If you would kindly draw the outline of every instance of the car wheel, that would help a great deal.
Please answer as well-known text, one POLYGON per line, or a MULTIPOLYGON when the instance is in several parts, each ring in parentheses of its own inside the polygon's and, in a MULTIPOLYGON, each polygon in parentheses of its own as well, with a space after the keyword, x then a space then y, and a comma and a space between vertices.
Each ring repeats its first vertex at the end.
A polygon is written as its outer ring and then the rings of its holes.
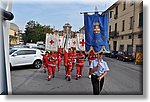
POLYGON ((118 56, 117 59, 118 60, 119 60, 118 56))
POLYGON ((36 60, 33 65, 34 68, 39 69, 41 68, 42 64, 43 63, 39 60, 36 60))
POLYGON ((124 63, 125 61, 125 59, 121 59, 123 60, 124 63))

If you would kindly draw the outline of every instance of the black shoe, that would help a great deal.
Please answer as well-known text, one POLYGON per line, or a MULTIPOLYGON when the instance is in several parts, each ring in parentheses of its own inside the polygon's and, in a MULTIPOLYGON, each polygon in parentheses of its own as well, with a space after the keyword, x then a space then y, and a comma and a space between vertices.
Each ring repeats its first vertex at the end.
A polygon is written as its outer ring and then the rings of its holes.
POLYGON ((46 73, 46 70, 44 70, 44 73, 46 73))
POLYGON ((54 75, 51 77, 54 78, 56 76, 54 75))
POLYGON ((65 79, 67 79, 67 76, 65 76, 65 79))
POLYGON ((68 81, 71 81, 71 78, 68 78, 68 81))
POLYGON ((79 76, 79 79, 81 79, 81 76, 79 76))
POLYGON ((78 80, 78 78, 75 79, 78 80))

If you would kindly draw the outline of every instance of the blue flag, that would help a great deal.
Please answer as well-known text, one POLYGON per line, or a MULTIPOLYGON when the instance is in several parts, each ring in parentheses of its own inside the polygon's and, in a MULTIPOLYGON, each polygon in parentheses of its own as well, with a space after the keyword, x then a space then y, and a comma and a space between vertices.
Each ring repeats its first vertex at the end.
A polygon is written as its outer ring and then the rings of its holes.
POLYGON ((85 30, 85 38, 86 42, 85 47, 86 52, 88 53, 91 51, 89 50, 93 50, 96 53, 105 52, 109 52, 108 36, 108 12, 103 13, 105 14, 99 15, 98 12, 94 12, 96 13, 92 15, 84 14, 84 18, 85 30))

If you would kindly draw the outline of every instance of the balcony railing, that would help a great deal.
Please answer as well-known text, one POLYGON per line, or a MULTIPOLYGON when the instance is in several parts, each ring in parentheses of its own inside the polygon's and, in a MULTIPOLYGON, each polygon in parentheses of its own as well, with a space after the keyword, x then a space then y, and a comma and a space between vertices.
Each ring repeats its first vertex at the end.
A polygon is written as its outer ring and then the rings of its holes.
POLYGON ((113 32, 109 32, 109 38, 111 38, 119 36, 119 32, 117 31, 111 31, 113 32))

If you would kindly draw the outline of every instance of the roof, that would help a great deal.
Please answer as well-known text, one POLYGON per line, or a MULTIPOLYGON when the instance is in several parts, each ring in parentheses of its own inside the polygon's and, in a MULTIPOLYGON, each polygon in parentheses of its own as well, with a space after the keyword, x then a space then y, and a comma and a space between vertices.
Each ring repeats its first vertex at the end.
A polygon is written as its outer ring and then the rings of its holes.
POLYGON ((10 29, 15 31, 19 32, 19 27, 15 24, 14 23, 10 23, 10 29))

